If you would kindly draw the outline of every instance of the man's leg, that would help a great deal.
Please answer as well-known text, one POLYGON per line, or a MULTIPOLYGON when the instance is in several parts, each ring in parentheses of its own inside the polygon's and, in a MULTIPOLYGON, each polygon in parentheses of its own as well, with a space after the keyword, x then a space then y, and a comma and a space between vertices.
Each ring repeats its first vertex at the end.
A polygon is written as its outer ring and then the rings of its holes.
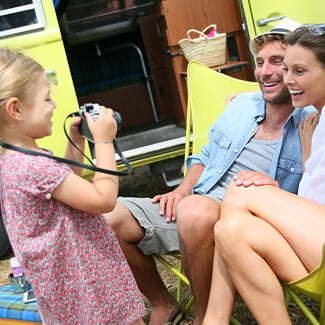
POLYGON ((201 324, 207 307, 211 281, 214 247, 214 226, 219 219, 220 204, 217 201, 208 197, 200 195, 190 195, 181 200, 177 208, 177 227, 180 245, 181 249, 182 263, 184 270, 190 281, 192 290, 194 296, 196 308, 196 316, 194 324, 201 324))
POLYGON ((176 314, 179 309, 179 306, 175 298, 168 291, 162 281, 158 272, 154 259, 152 255, 145 255, 138 247, 139 242, 145 237, 145 231, 127 208, 122 203, 117 203, 115 209, 110 213, 105 215, 105 218, 112 227, 117 237, 121 247, 131 268, 140 290, 148 299, 152 306, 152 311, 150 319, 150 325, 160 325, 168 321, 176 314))

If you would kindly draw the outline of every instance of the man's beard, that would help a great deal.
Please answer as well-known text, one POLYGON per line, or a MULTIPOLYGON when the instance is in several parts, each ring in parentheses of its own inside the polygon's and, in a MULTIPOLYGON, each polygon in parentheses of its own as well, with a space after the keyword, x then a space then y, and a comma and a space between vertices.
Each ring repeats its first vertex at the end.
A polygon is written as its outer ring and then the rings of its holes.
POLYGON ((270 99, 265 98, 263 93, 263 98, 265 101, 266 102, 270 104, 283 104, 289 102, 291 102, 291 96, 287 88, 284 88, 277 96, 273 97, 270 99))

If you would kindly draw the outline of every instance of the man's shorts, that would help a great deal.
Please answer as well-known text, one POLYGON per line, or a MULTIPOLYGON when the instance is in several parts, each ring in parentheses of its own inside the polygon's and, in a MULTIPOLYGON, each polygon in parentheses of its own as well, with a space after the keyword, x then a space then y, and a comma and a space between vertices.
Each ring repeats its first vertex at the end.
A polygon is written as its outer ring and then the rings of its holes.
POLYGON ((150 198, 123 197, 119 197, 118 202, 122 204, 130 211, 141 227, 145 229, 145 236, 137 245, 145 255, 161 255, 175 253, 179 253, 180 250, 177 231, 176 222, 170 221, 168 224, 165 220, 165 216, 159 215, 159 203, 152 203, 150 198))

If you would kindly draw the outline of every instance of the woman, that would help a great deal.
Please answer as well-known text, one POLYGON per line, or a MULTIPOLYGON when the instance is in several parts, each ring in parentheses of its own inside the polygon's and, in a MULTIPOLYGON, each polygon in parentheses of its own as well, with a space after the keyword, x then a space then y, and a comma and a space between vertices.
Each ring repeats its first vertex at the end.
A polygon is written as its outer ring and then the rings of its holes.
MULTIPOLYGON (((322 247, 325 242, 325 173, 322 169, 325 158, 325 113, 322 113, 317 126, 318 116, 312 115, 301 124, 301 136, 314 132, 312 139, 311 154, 306 163, 305 170, 297 196, 282 190, 272 182, 264 186, 238 186, 234 181, 228 188, 221 209, 221 219, 215 229, 215 237, 216 245, 214 262, 220 270, 220 264, 224 267, 224 282, 234 297, 239 293, 259 324, 292 324, 286 309, 280 281, 287 282, 295 281, 304 277, 320 265, 322 256, 322 247)), ((291 94, 293 105, 300 108, 312 104, 321 114, 325 101, 325 25, 305 25, 287 36, 287 48, 284 61, 284 80, 291 94)), ((229 319, 214 319, 214 313, 223 294, 222 290, 217 290, 221 279, 215 279, 213 275, 208 308, 203 324, 229 324, 229 319)), ((242 184, 249 175, 243 173, 237 176, 237 184, 242 184)))

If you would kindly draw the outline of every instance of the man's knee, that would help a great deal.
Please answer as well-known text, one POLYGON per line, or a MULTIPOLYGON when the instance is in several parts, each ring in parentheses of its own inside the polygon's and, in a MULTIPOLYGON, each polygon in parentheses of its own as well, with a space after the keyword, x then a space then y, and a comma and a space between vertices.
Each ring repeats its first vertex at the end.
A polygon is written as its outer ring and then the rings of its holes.
POLYGON ((200 195, 191 195, 186 197, 181 200, 177 207, 177 227, 179 235, 183 238, 188 237, 192 238, 196 236, 204 237, 209 235, 212 236, 213 232, 213 225, 217 222, 219 218, 220 206, 218 202, 208 197, 200 195))
POLYGON ((142 239, 144 235, 144 231, 132 214, 122 203, 117 202, 116 206, 113 211, 109 213, 104 215, 105 219, 110 225, 114 231, 118 239, 121 240, 121 239, 127 242, 138 242, 142 239))
POLYGON ((118 202, 117 203, 114 209, 109 213, 104 214, 104 216, 106 220, 110 225, 113 229, 117 229, 123 225, 126 221, 127 218, 128 220, 128 216, 130 213, 130 211, 122 204, 118 202))

